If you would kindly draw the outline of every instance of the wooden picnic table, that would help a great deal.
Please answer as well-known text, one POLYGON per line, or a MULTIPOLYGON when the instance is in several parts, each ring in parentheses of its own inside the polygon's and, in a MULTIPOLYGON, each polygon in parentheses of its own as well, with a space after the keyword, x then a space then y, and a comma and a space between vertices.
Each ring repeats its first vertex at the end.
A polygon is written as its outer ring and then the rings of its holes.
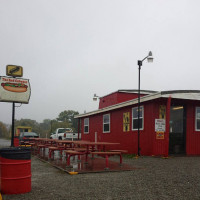
POLYGON ((95 149, 96 146, 98 150, 102 150, 104 151, 106 150, 106 146, 119 145, 120 143, 104 142, 98 142, 82 141, 74 141, 74 143, 75 145, 86 146, 88 151, 89 151, 90 146, 91 147, 93 152, 95 149), (102 149, 100 148, 101 146, 102 148, 102 149))
POLYGON ((95 155, 101 156, 105 157, 106 164, 106 168, 104 169, 108 169, 108 158, 109 156, 118 155, 120 156, 120 164, 122 164, 122 155, 121 157, 122 152, 115 150, 112 150, 114 149, 109 147, 113 146, 112 147, 119 145, 121 143, 109 142, 93 142, 81 140, 76 141, 68 140, 49 139, 47 138, 34 138, 34 140, 38 145, 39 148, 45 148, 45 147, 49 148, 49 158, 51 158, 52 152, 56 151, 56 150, 60 151, 61 158, 62 160, 62 152, 64 151, 66 155, 67 165, 70 165, 70 157, 73 156, 79 156, 84 155, 85 157, 85 164, 89 163, 88 162, 88 155, 91 154, 93 159, 95 155))
MULTIPOLYGON (((103 142, 98 142, 82 141, 73 141, 74 145, 82 146, 86 146, 85 156, 86 155, 85 161, 87 164, 88 160, 88 156, 90 153, 95 151, 95 148, 96 146, 98 151, 103 150, 105 153, 106 149, 106 146, 119 145, 120 143, 103 142), (102 149, 100 148, 101 146, 102 148, 102 149)), ((92 156, 93 158, 93 153, 92 156)))

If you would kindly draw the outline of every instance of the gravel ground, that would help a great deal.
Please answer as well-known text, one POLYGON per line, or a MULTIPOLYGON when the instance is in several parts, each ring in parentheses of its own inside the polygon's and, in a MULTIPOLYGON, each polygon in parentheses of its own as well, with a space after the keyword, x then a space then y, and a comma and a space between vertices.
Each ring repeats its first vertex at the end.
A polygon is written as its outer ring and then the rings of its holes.
POLYGON ((200 199, 200 171, 199 169, 200 157, 174 157, 167 159, 151 157, 141 157, 137 159, 124 158, 124 162, 141 169, 136 169, 132 171, 118 172, 97 173, 70 175, 55 168, 46 163, 39 160, 35 157, 32 157, 32 191, 29 193, 18 195, 3 195, 3 200, 31 200, 35 199, 40 200, 62 200, 69 199, 73 200, 84 199, 89 200, 100 199, 104 200, 119 199, 155 199, 200 199))

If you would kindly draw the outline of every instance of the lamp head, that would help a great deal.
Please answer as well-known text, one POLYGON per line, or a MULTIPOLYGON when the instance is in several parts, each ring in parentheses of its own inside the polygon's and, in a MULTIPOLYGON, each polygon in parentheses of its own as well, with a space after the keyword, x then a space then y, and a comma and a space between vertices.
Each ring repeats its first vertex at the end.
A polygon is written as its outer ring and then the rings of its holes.
POLYGON ((96 94, 94 94, 93 101, 97 101, 98 97, 96 94))
POLYGON ((150 64, 151 63, 153 62, 153 56, 151 50, 148 55, 147 60, 150 64))
POLYGON ((97 101, 97 97, 93 97, 93 101, 97 101))

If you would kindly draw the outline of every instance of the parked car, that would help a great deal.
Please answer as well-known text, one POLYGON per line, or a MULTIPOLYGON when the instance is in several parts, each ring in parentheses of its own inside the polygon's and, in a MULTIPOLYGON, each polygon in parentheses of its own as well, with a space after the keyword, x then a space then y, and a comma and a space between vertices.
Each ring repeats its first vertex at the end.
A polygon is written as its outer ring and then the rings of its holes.
POLYGON ((24 144, 24 142, 29 140, 31 138, 38 138, 39 136, 37 133, 33 132, 21 132, 19 138, 19 142, 20 144, 24 144))

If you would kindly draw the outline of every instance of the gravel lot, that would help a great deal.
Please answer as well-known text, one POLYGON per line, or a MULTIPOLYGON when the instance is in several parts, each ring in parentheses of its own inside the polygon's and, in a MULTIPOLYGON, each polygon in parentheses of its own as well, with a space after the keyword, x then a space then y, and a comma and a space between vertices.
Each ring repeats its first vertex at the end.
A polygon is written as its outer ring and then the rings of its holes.
MULTIPOLYGON (((32 191, 29 193, 18 195, 3 195, 3 200, 31 200, 35 199, 40 200, 64 200, 68 199, 75 200, 81 199, 92 200, 97 199, 101 200, 122 199, 126 200, 131 199, 200 199, 200 157, 172 157, 167 159, 152 157, 141 157, 137 159, 124 158, 124 162, 141 169, 136 169, 132 171, 118 172, 97 173, 70 175, 55 168, 46 163, 39 160, 35 157, 32 157, 32 191)), ((119 158, 112 158, 117 160, 119 158)))

